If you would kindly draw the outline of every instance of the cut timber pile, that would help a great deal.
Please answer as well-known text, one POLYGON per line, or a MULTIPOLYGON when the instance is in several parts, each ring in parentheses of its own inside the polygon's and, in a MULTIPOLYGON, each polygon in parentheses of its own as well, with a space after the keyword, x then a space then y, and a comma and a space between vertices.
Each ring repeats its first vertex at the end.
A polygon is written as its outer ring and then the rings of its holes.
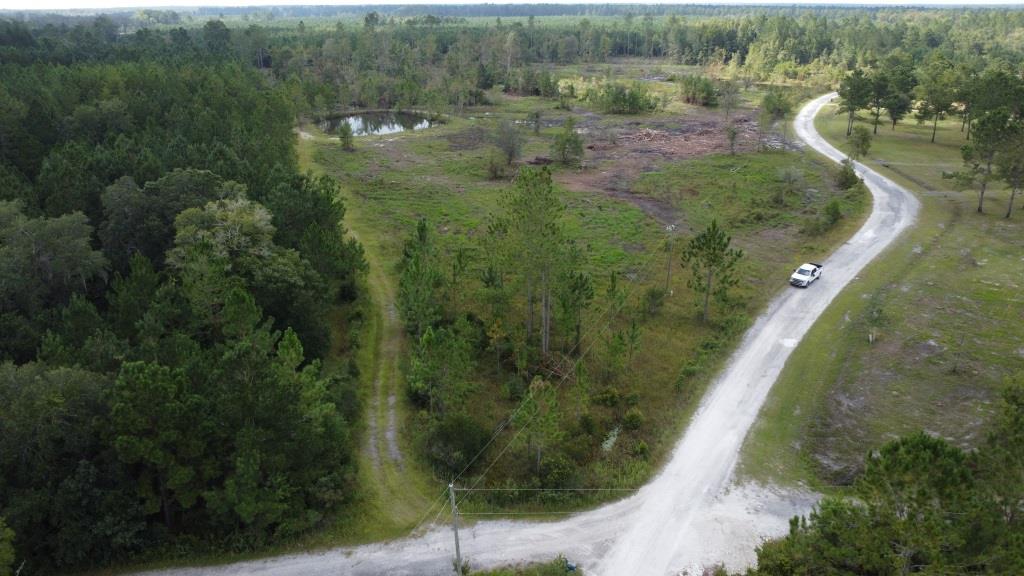
POLYGON ((685 133, 679 133, 649 129, 644 129, 621 137, 621 142, 635 150, 641 149, 667 156, 675 157, 680 155, 691 156, 717 151, 725 150, 724 135, 709 127, 702 127, 696 130, 685 133))

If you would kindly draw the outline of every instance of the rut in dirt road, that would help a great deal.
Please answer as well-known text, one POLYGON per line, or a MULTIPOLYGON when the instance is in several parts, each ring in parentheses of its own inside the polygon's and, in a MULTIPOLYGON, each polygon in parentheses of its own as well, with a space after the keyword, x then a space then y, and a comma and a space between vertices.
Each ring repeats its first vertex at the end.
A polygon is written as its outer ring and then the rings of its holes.
MULTIPOLYGON (((751 327, 720 376, 715 380, 663 470, 648 484, 627 499, 555 522, 480 522, 462 531, 462 553, 474 567, 491 567, 512 563, 546 560, 560 553, 579 563, 587 573, 599 576, 664 576, 722 561, 731 569, 740 569, 753 562, 753 550, 761 538, 785 534, 791 515, 807 512, 815 500, 812 494, 732 484, 732 475, 743 441, 790 353, 835 296, 915 219, 919 203, 908 191, 857 163, 856 170, 864 178, 874 198, 873 210, 861 230, 824 262, 825 273, 810 290, 783 289, 751 327)), ((448 526, 437 526, 420 536, 379 544, 286 556, 211 568, 170 570, 159 573, 178 576, 206 574, 345 575, 413 575, 452 574, 452 536, 448 526)), ((817 134, 812 123, 815 115, 835 94, 829 94, 807 104, 796 117, 796 133, 805 143, 837 162, 844 156, 817 134)))

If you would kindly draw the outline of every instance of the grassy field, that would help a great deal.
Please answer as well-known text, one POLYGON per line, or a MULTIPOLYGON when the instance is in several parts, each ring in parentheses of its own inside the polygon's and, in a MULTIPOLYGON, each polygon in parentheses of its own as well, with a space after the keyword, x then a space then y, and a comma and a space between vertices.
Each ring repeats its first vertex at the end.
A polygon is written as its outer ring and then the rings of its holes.
MULTIPOLYGON (((749 138, 735 157, 723 153, 720 112, 683 106, 644 116, 605 116, 584 106, 573 110, 589 143, 612 130, 620 142, 599 145, 587 151, 586 170, 557 169, 555 179, 566 209, 565 230, 584 247, 588 269, 598 281, 597 293, 602 295, 611 270, 620 272, 630 296, 627 311, 610 319, 595 310, 584 330, 593 353, 587 371, 598 376, 608 334, 626 329, 631 318, 640 317, 640 342, 625 369, 630 376, 605 381, 596 376, 591 395, 610 394, 623 399, 613 405, 592 405, 593 431, 571 442, 583 452, 573 456, 587 462, 580 485, 632 488, 644 483, 673 445, 706 386, 742 332, 775 291, 784 287, 788 271, 799 262, 826 254, 856 228, 866 205, 864 195, 838 193, 831 184, 831 166, 812 153, 754 151, 749 138), (707 225, 713 217, 723 224, 748 254, 735 304, 711 325, 703 325, 676 251, 670 255, 663 249, 670 235, 685 238, 707 225), (820 218, 825 202, 837 198, 847 216, 823 235, 802 232, 820 218), (646 289, 667 285, 671 293, 658 314, 641 314, 639 302, 646 289), (626 409, 637 409, 643 416, 643 424, 633 431, 620 425, 626 409), (644 129, 656 131, 656 145, 629 140, 644 129), (671 261, 671 280, 665 278, 671 261), (618 439, 600 448, 612 436, 618 439)), ((498 118, 524 122, 528 112, 543 109, 543 129, 534 136, 524 124, 524 158, 548 155, 549 142, 569 113, 555 109, 553 100, 492 94, 493 104, 449 118, 446 123, 423 131, 357 138, 355 152, 347 152, 311 127, 301 149, 304 162, 339 179, 349 202, 349 225, 365 245, 376 275, 374 295, 392 293, 402 242, 420 218, 426 218, 445 249, 473 247, 488 214, 495 210, 509 182, 487 180, 486 162, 491 132, 498 118)), ((516 406, 498 372, 483 366, 471 400, 474 418, 496 424, 516 406)), ((421 463, 411 471, 421 489, 417 499, 391 499, 384 488, 365 510, 384 516, 411 517, 408 512, 428 499, 431 482, 421 463)), ((509 477, 526 465, 514 448, 489 470, 489 478, 509 477)), ((384 533, 409 523, 366 518, 369 527, 352 529, 352 533, 384 533)), ((398 395, 399 415, 410 429, 419 427, 403 393, 398 395)), ((416 436, 407 432, 403 438, 407 462, 423 460, 415 451, 416 436)), ((498 505, 493 501, 465 503, 466 512, 498 505)), ((559 508, 594 504, 601 498, 558 503, 559 508)), ((387 377, 389 389, 400 391, 401 376, 387 377)), ((367 473, 366 482, 389 475, 387 470, 367 473)), ((565 407, 577 406, 566 391, 565 407)), ((580 409, 566 408, 573 419, 580 409)))
MULTIPOLYGON (((1020 287, 1024 282, 1024 214, 1003 219, 1009 194, 998 184, 987 195, 984 215, 976 213, 976 191, 954 192, 941 172, 960 169, 959 148, 965 141, 955 118, 940 123, 936 143, 930 143, 930 125, 900 124, 895 132, 881 126, 866 163, 916 193, 923 203, 918 224, 875 261, 834 302, 793 353, 744 448, 742 471, 759 480, 793 484, 806 483, 823 489, 847 483, 857 472, 867 451, 895 437, 921 429, 970 447, 983 431, 999 389, 1008 375, 1024 370, 1024 298, 1020 287)), ((845 120, 826 107, 817 120, 818 129, 832 143, 845 146, 845 120)))

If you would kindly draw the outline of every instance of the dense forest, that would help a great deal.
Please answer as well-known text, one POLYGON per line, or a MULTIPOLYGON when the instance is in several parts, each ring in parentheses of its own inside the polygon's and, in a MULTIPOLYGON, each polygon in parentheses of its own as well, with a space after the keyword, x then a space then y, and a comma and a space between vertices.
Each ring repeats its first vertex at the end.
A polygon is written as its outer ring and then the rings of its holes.
MULTIPOLYGON (((487 103, 492 91, 543 97, 564 108, 583 101, 611 114, 651 112, 664 105, 643 87, 616 82, 610 70, 600 78, 558 77, 554 67, 638 57, 703 67, 705 73, 678 79, 680 100, 700 106, 735 107, 741 86, 764 84, 762 130, 784 118, 794 104, 781 86, 839 87, 844 113, 871 112, 877 129, 957 115, 972 138, 962 171, 949 175, 960 186, 978 190, 980 212, 988 183, 1001 178, 1016 193, 1024 183, 1020 11, 993 9, 959 11, 687 8, 661 10, 554 6, 346 9, 339 18, 327 8, 228 9, 0 20, 0 528, 0 574, 15 557, 32 573, 76 569, 197 550, 253 548, 309 531, 358 497, 355 456, 360 410, 355 362, 366 259, 343 225, 345 210, 335 178, 301 173, 294 147, 297 121, 343 109, 423 109, 438 117, 487 103)), ((663 306, 666 290, 650 290, 632 300, 616 270, 599 277, 568 222, 549 167, 523 167, 498 200, 483 229, 462 247, 441 243, 426 218, 407 231, 399 269, 398 305, 410 339, 406 389, 422 423, 421 452, 439 479, 472 474, 495 435, 508 426, 531 430, 518 450, 519 486, 557 488, 577 486, 588 455, 604 441, 586 407, 603 406, 627 432, 645 425, 634 396, 611 385, 628 374, 644 322, 663 306), (465 398, 480 379, 496 380, 519 407, 494 430, 472 417, 465 398), (584 333, 589 317, 599 315, 622 326, 599 340, 584 333), (601 362, 586 365, 576 360, 589 346, 599 346, 601 362)), ((783 540, 761 547, 762 574, 873 571, 835 540, 840 527, 865 539, 859 553, 885 546, 894 530, 929 544, 906 561, 1019 569, 1020 522, 1002 489, 1020 480, 1002 477, 997 463, 1020 450, 1020 391, 1011 391, 998 429, 976 455, 921 437, 900 441, 872 457, 855 489, 867 508, 831 500, 783 540), (918 459, 938 460, 950 469, 949 485, 925 477, 918 459), (910 484, 910 504, 881 493, 895 476, 910 484), (971 499, 970 517, 943 507, 954 491, 971 499), (927 524, 907 523, 904 511, 913 506, 927 524), (988 539, 967 546, 975 529, 988 539)), ((703 322, 718 322, 718 335, 701 343, 701 355, 729 347, 744 321, 729 296, 742 255, 714 220, 687 243, 663 246, 668 265, 690 270, 703 322)), ((493 179, 505 179, 522 152, 517 129, 506 123, 492 139, 506 156, 493 162, 493 179)), ((579 166, 584 144, 569 120, 552 142, 554 166, 579 166)), ((846 200, 864 192, 847 167, 839 176, 846 200)), ((681 381, 702 369, 703 355, 682 366, 681 381)), ((649 447, 641 440, 631 450, 643 458, 649 447)), ((838 201, 830 209, 832 225, 841 218, 838 201)))
POLYGON ((217 537, 241 547, 314 526, 325 512, 351 498, 352 423, 358 412, 351 369, 323 369, 332 341, 329 311, 357 297, 358 277, 365 268, 360 247, 346 237, 335 182, 298 174, 294 151, 294 111, 286 94, 252 67, 207 54, 170 58, 143 49, 148 42, 163 45, 166 38, 141 35, 138 54, 120 55, 116 35, 106 35, 101 22, 65 31, 60 46, 6 23, 0 89, 0 349, 0 510, 16 537, 18 556, 31 570, 99 564, 177 539, 217 537))

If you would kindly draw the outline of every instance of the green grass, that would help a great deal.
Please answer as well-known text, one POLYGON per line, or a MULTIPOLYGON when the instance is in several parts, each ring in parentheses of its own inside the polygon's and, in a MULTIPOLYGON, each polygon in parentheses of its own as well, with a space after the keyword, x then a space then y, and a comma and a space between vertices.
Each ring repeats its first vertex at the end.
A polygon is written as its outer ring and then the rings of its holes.
MULTIPOLYGON (((359 500, 331 521, 328 527, 307 540, 307 546, 322 547, 380 540, 402 536, 417 525, 436 496, 430 474, 413 455, 408 431, 405 427, 409 409, 406 400, 400 367, 406 345, 400 321, 393 314, 395 286, 387 268, 372 265, 364 286, 365 299, 364 312, 366 318, 358 360, 361 377, 361 392, 365 416, 360 424, 365 427, 371 417, 378 422, 377 449, 380 456, 376 463, 365 448, 359 451, 359 500), (400 445, 404 459, 400 466, 389 459, 384 431, 388 421, 388 393, 395 395, 400 445)), ((347 209, 346 225, 363 246, 368 261, 375 263, 385 260, 381 253, 388 244, 386 231, 373 226, 361 204, 353 198, 351 189, 342 187, 347 209)), ((324 171, 315 158, 320 147, 337 147, 337 143, 316 134, 313 140, 300 140, 298 150, 301 168, 315 172, 324 171)), ((358 167, 372 160, 368 155, 343 153, 358 167)))
MULTIPOLYGON (((1021 297, 1021 255, 1024 251, 1024 214, 1002 219, 1008 194, 999 185, 987 195, 985 214, 976 214, 976 192, 953 192, 941 174, 960 167, 959 146, 964 142, 957 120, 941 121, 935 145, 930 142, 930 125, 900 124, 895 132, 881 126, 866 162, 877 170, 914 191, 923 202, 918 222, 839 295, 793 353, 744 446, 742 472, 751 478, 786 484, 806 483, 824 489, 847 482, 856 473, 866 451, 896 436, 923 429, 969 447, 981 436, 997 391, 1007 376, 1024 369, 1024 301, 1021 297)), ((845 146, 845 120, 825 109, 816 121, 819 131, 834 144, 845 146)))

